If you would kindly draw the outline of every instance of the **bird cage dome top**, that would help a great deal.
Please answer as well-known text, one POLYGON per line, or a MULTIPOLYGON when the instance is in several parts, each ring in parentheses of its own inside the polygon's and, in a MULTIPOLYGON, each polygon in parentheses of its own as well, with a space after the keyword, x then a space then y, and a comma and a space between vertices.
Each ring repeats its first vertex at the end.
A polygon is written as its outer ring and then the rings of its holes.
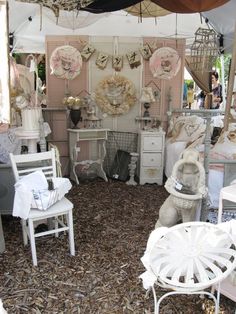
POLYGON ((195 33, 195 39, 191 47, 191 63, 193 67, 197 70, 207 71, 211 71, 214 60, 216 59, 219 54, 218 40, 218 36, 216 32, 212 29, 210 29, 198 28, 198 29, 195 33))

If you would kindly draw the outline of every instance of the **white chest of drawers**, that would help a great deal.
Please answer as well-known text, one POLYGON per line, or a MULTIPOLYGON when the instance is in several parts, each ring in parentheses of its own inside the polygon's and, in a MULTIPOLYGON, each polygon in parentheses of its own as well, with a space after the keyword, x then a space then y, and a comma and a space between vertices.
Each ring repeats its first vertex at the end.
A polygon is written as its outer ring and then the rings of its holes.
POLYGON ((139 151, 140 155, 139 170, 139 183, 142 185, 146 183, 156 183, 162 186, 163 180, 163 174, 164 156, 165 134, 163 131, 141 131, 139 135, 139 151))

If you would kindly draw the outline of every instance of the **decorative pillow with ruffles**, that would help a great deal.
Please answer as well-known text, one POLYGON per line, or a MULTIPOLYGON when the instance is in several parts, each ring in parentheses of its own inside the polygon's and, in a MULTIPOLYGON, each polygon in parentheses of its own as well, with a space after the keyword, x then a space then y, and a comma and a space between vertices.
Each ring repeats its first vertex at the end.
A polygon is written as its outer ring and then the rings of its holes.
POLYGON ((204 135, 206 129, 206 125, 204 119, 200 117, 192 115, 193 116, 180 116, 176 118, 174 118, 172 124, 168 133, 168 137, 169 137, 171 142, 186 142, 191 143, 201 137, 204 139, 203 135, 204 135))

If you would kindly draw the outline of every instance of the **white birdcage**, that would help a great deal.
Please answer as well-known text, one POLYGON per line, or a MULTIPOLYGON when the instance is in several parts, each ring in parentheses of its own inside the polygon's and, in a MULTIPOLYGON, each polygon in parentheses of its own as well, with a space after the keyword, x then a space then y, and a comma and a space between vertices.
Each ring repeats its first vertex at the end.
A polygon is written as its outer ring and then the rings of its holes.
POLYGON ((213 64, 219 53, 218 41, 217 34, 213 29, 208 29, 198 28, 198 29, 195 33, 195 39, 191 47, 191 62, 190 62, 193 68, 197 71, 210 72, 212 69, 213 64))

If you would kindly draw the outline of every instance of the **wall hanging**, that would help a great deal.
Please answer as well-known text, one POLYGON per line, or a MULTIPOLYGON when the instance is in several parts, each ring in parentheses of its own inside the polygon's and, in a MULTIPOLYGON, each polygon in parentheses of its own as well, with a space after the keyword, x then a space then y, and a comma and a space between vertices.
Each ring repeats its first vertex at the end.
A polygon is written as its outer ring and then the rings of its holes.
POLYGON ((124 76, 116 75, 115 76, 111 75, 102 80, 98 85, 96 89, 95 96, 95 101, 102 111, 110 115, 121 115, 128 112, 133 105, 135 104, 136 100, 136 91, 133 83, 124 76))
POLYGON ((163 79, 169 79, 173 78, 177 74, 180 69, 181 63, 181 59, 176 50, 172 48, 168 47, 164 47, 159 49, 158 49, 154 52, 149 61, 150 70, 151 70, 153 77, 163 79))
POLYGON ((52 74, 59 78, 64 79, 72 80, 80 74, 82 66, 82 58, 80 53, 77 49, 72 46, 68 45, 64 45, 66 46, 61 46, 56 48, 52 53, 51 57, 50 58, 50 62, 51 74, 52 74))

